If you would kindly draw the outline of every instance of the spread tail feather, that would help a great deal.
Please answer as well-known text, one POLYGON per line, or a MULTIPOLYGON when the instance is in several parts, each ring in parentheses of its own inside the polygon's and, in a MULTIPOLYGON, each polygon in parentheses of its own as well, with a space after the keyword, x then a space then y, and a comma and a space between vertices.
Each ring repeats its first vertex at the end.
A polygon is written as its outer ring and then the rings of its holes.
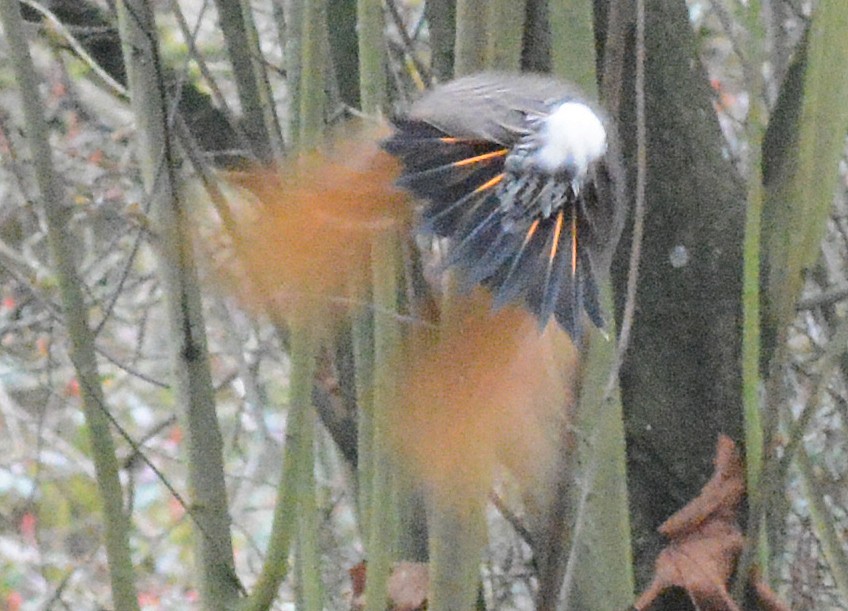
POLYGON ((582 336, 582 315, 584 311, 596 326, 603 327, 604 323, 598 301, 598 292, 588 253, 589 241, 583 239, 592 229, 583 201, 568 202, 547 217, 531 207, 505 206, 501 197, 506 179, 504 164, 508 151, 502 145, 484 140, 453 137, 426 123, 412 120, 396 121, 396 133, 383 142, 383 148, 403 161, 404 171, 397 183, 425 201, 422 211, 424 227, 436 235, 450 239, 450 250, 444 265, 459 268, 461 285, 469 289, 480 283, 493 291, 495 309, 519 300, 535 315, 541 328, 553 317, 578 343, 582 336))

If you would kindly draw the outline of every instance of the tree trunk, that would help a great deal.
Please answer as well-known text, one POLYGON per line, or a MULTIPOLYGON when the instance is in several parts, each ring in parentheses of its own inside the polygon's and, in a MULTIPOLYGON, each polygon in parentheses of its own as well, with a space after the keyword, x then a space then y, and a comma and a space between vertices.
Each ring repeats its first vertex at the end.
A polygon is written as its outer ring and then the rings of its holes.
POLYGON ((170 346, 176 403, 182 413, 186 434, 187 458, 191 505, 190 511, 195 529, 195 545, 203 610, 209 611, 228 608, 239 596, 239 585, 235 572, 223 461, 223 443, 216 413, 199 284, 195 265, 188 217, 180 199, 176 182, 176 161, 165 114, 166 104, 163 78, 158 53, 158 41, 151 7, 145 0, 126 0, 118 4, 119 21, 132 104, 137 126, 137 151, 145 187, 152 201, 152 215, 155 220, 160 272, 170 336, 170 346))
MULTIPOLYGON (((646 82, 645 89, 647 144, 647 209, 632 339, 620 376, 626 423, 630 499, 638 586, 644 586, 652 571, 654 559, 664 542, 656 531, 660 523, 696 495, 713 470, 711 462, 718 434, 724 432, 740 443, 742 434, 740 351, 742 246, 745 196, 744 186, 723 150, 725 145, 712 104, 708 83, 696 51, 695 41, 684 0, 656 0, 646 3, 646 82)), ((636 54, 629 31, 618 119, 631 190, 635 182, 636 144, 634 74, 636 54)), ((628 227, 614 269, 618 317, 623 313, 630 231, 628 227)), ((596 1, 596 12, 603 15, 606 3, 596 1)), ((608 24, 600 21, 601 40, 608 24)))

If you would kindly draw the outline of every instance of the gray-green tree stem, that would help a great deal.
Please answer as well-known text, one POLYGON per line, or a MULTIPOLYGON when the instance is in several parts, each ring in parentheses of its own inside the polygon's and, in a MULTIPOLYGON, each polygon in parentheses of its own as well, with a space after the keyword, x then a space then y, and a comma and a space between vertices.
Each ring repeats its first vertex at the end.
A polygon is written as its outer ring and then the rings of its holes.
POLYGON ((263 95, 261 89, 265 83, 264 79, 260 79, 252 55, 258 53, 258 47, 251 43, 241 2, 237 0, 216 0, 215 4, 219 15, 219 20, 231 63, 244 119, 245 129, 249 134, 255 153, 260 160, 269 161, 272 157, 271 133, 266 122, 262 99, 269 100, 269 95, 263 95))
POLYGON ((357 10, 360 75, 360 94, 362 111, 371 115, 378 115, 384 107, 386 94, 385 89, 386 76, 385 63, 385 51, 384 34, 385 24, 383 16, 382 0, 357 0, 357 10))
POLYGON ((55 172, 43 107, 29 50, 23 35, 24 27, 17 2, 13 0, 0 0, 0 12, 20 93, 37 184, 43 203, 47 225, 49 246, 58 282, 64 317, 70 345, 70 357, 75 369, 80 388, 104 519, 104 534, 114 607, 128 611, 139 610, 129 544, 129 518, 123 511, 123 495, 119 477, 119 470, 97 364, 93 334, 88 322, 88 311, 74 258, 74 242, 68 230, 70 213, 59 178, 55 172))
POLYGON ((481 70, 485 65, 486 35, 486 21, 485 17, 488 13, 487 0, 457 0, 456 9, 456 34, 454 50, 455 56, 454 72, 456 76, 461 76, 481 70))
POLYGON ((396 233, 390 230, 384 235, 375 237, 372 249, 372 272, 375 310, 374 321, 373 387, 371 421, 371 481, 361 483, 370 486, 370 495, 368 545, 368 575, 366 585, 366 611, 382 611, 386 605, 386 588, 397 547, 398 522, 396 488, 396 469, 391 460, 388 441, 390 414, 392 409, 397 409, 396 371, 394 365, 400 352, 401 338, 400 326, 394 314, 397 310, 399 245, 396 233))
POLYGON ((324 88, 324 58, 322 40, 322 20, 325 19, 324 0, 304 0, 302 7, 298 9, 300 13, 300 53, 299 106, 291 109, 299 114, 300 146, 308 148, 316 145, 323 130, 325 97, 324 88))
POLYGON ((162 286, 171 340, 170 347, 177 406, 181 411, 186 432, 187 456, 192 517, 195 524, 195 546, 202 605, 205 610, 222 610, 233 605, 239 595, 239 586, 235 574, 223 463, 222 440, 216 414, 214 392, 209 364, 200 292, 194 260, 188 217, 177 192, 175 161, 168 125, 154 20, 149 3, 143 0, 128 0, 118 3, 118 16, 131 99, 137 127, 137 151, 145 186, 152 201, 162 286))
POLYGON ((315 412, 311 401, 316 357, 316 342, 309 325, 298 322, 292 325, 290 348, 290 356, 292 364, 291 379, 291 411, 297 410, 298 416, 291 424, 297 426, 295 433, 299 439, 296 456, 296 500, 298 509, 297 522, 297 554, 299 583, 303 598, 302 610, 307 611, 322 611, 324 595, 320 571, 320 551, 318 541, 320 514, 316 499, 315 460, 315 412))
POLYGON ((525 0, 490 0, 488 8, 488 26, 486 32, 486 65, 490 68, 509 71, 516 71, 520 68, 525 19, 525 0))
POLYGON ((551 46, 551 63, 553 73, 567 78, 581 87, 586 94, 592 96, 597 94, 592 9, 591 0, 557 0, 549 4, 551 38, 554 42, 551 46))

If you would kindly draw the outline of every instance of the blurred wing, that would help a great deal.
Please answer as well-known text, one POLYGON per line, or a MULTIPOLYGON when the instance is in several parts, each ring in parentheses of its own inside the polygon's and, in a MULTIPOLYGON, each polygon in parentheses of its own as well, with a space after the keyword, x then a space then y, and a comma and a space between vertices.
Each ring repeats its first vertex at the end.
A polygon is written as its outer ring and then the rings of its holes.
POLYGON ((452 81, 434 88, 413 104, 407 116, 411 119, 424 122, 456 137, 477 138, 510 147, 527 133, 526 117, 547 114, 552 104, 577 97, 576 89, 563 82, 542 75, 484 72, 452 81))

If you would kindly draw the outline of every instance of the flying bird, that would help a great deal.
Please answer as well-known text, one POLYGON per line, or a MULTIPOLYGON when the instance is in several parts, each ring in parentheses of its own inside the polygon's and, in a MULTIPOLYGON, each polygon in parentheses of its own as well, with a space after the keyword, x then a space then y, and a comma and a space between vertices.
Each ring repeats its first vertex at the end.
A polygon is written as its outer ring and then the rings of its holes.
POLYGON ((583 312, 597 328, 606 326, 598 297, 598 282, 606 276, 624 223, 623 174, 614 130, 601 111, 571 85, 546 75, 483 73, 460 78, 434 88, 413 104, 407 114, 394 120, 394 133, 382 142, 385 150, 401 160, 403 168, 397 184, 425 202, 421 210, 422 230, 449 241, 445 266, 456 268, 461 285, 468 288, 480 284, 492 291, 495 308, 521 302, 536 318, 543 329, 552 317, 579 344, 583 337, 583 312))

